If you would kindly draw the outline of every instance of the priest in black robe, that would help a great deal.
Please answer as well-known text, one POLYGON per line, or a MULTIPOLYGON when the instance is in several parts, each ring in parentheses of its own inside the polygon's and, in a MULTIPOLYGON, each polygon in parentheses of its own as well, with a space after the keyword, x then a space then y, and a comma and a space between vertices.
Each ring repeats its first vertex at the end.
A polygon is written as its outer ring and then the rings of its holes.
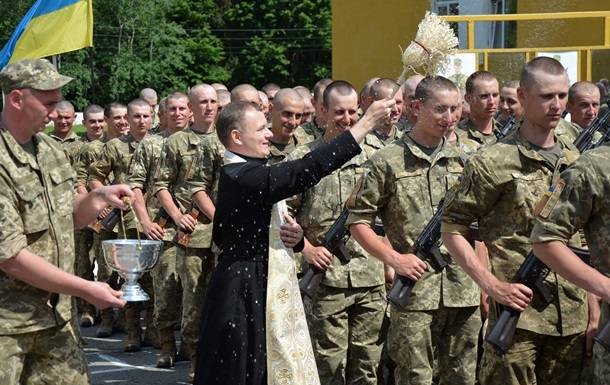
MULTIPOLYGON (((271 385, 280 381, 268 379, 268 363, 266 319, 270 226, 274 204, 306 190, 361 151, 359 142, 376 126, 388 118, 393 100, 381 100, 373 104, 359 121, 330 143, 316 149, 300 160, 267 166, 266 159, 269 153, 269 140, 272 136, 263 113, 251 104, 242 102, 231 103, 222 110, 217 123, 217 135, 226 148, 225 163, 220 172, 217 201, 213 229, 213 245, 218 251, 218 265, 211 278, 203 308, 200 338, 196 358, 195 385, 271 385)), ((275 378, 283 378, 282 382, 293 384, 319 383, 314 361, 313 373, 295 373, 300 378, 316 377, 314 382, 297 380, 294 372, 274 373, 275 378)), ((299 370, 299 353, 293 357, 283 357, 299 370)), ((333 88, 329 85, 328 92, 343 92, 340 84, 333 88)), ((306 341, 305 351, 312 351, 305 327, 306 341)), ((293 249, 299 252, 303 244, 302 238, 293 249)))

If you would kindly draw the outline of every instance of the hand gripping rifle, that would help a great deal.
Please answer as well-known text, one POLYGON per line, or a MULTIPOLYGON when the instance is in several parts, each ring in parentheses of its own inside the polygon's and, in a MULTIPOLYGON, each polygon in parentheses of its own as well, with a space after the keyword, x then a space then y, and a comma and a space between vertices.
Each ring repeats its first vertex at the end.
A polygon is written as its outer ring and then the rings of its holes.
MULTIPOLYGON (((419 258, 429 263, 434 270, 438 271, 442 271, 448 264, 441 254, 440 249, 441 225, 442 209, 443 201, 440 201, 437 210, 418 237, 414 246, 414 254, 419 258)), ((400 310, 404 311, 409 302, 411 291, 416 282, 404 276, 397 275, 387 297, 390 302, 400 310)))
MULTIPOLYGON (((331 226, 325 235, 321 245, 338 258, 342 264, 348 263, 351 258, 345 244, 351 235, 345 225, 349 214, 348 209, 344 209, 338 218, 331 226)), ((324 276, 325 271, 318 268, 311 264, 308 264, 308 268, 304 275, 299 282, 299 288, 303 293, 310 298, 314 297, 319 287, 324 276)))
POLYGON ((500 140, 507 136, 512 129, 515 125, 516 121, 513 115, 511 115, 508 120, 504 123, 500 129, 495 131, 495 135, 498 141, 499 140, 500 140))
MULTIPOLYGON (((161 228, 165 229, 168 224, 173 222, 172 218, 162 205, 161 206, 154 220, 154 222, 158 224, 161 228)), ((174 194, 172 192, 171 195, 173 201, 177 208, 178 206, 179 208, 179 204, 174 194)))

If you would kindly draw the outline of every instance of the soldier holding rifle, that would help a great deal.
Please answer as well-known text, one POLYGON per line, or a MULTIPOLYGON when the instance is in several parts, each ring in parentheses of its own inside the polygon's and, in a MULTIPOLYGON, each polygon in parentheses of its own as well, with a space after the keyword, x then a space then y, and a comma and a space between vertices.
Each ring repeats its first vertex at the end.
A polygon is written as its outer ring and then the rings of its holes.
POLYGON ((576 159, 578 152, 574 146, 558 139, 554 132, 566 104, 569 84, 567 73, 560 63, 551 58, 539 57, 529 62, 522 71, 518 95, 523 108, 524 122, 515 134, 474 154, 468 161, 457 193, 445 203, 442 233, 443 241, 453 257, 492 299, 490 307, 490 326, 496 322, 500 304, 522 312, 515 333, 512 347, 503 355, 497 354, 491 346, 486 344, 478 380, 483 384, 536 384, 578 383, 582 360, 583 335, 587 325, 586 293, 555 274, 550 273, 542 285, 552 294, 546 301, 523 284, 510 283, 531 248, 528 241, 538 203, 550 186, 556 184, 561 169, 576 159), (489 250, 490 269, 478 258, 465 238, 469 224, 478 220, 481 236, 489 250))

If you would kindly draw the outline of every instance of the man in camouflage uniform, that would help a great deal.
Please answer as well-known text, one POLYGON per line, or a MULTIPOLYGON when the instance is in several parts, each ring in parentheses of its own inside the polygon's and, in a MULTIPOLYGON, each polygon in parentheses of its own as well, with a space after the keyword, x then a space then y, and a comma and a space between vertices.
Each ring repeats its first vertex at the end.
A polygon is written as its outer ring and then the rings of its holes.
MULTIPOLYGON (((305 237, 303 256, 307 262, 326 272, 319 289, 313 299, 309 323, 313 347, 321 384, 376 384, 376 369, 380 358, 382 343, 380 333, 385 307, 385 296, 383 264, 371 257, 353 240, 348 240, 346 246, 351 260, 345 263, 332 255, 321 243, 326 233, 344 209, 347 199, 363 172, 362 165, 368 157, 366 152, 362 152, 337 170, 324 178, 315 186, 289 202, 297 221, 303 229, 305 237)), ((327 123, 324 136, 295 150, 287 159, 300 159, 317 147, 332 140, 357 122, 358 94, 348 82, 337 81, 328 85, 323 96, 323 113, 327 123)))
MULTIPOLYGON (((610 220, 608 201, 610 194, 609 178, 610 172, 610 147, 606 145, 586 152, 561 175, 561 188, 556 189, 546 205, 546 209, 537 216, 530 238, 537 256, 555 271, 581 287, 603 298, 601 316, 598 323, 600 327, 609 321, 610 283, 610 228, 606 225, 610 220), (570 239, 581 228, 583 228, 591 255, 590 266, 574 255, 566 246, 570 239)), ((610 353, 598 343, 593 348, 594 372, 592 385, 610 384, 610 353)), ((597 328, 592 328, 590 319, 587 335, 587 350, 591 348, 591 338, 597 328)))
POLYGON ((311 91, 307 88, 303 86, 297 86, 292 88, 299 93, 303 100, 304 105, 303 114, 301 120, 301 125, 304 125, 308 123, 312 122, 315 115, 315 108, 312 102, 312 95, 311 91))
POLYGON ((322 98, 325 89, 333 80, 326 78, 320 80, 314 85, 312 102, 315 114, 312 120, 308 123, 302 124, 301 128, 302 128, 304 132, 315 140, 323 136, 326 122, 324 120, 322 110, 322 98))
MULTIPOLYGON (((101 187, 108 181, 112 181, 112 184, 126 183, 132 156, 139 142, 147 135, 152 123, 152 110, 145 100, 137 99, 129 103, 127 108, 128 120, 132 125, 128 134, 111 140, 104 144, 99 157, 90 167, 89 184, 92 189, 101 187)), ((126 308, 126 317, 128 337, 124 349, 128 352, 134 352, 140 350, 141 340, 139 320, 139 305, 129 304, 126 308)), ((137 230, 135 216, 132 209, 124 213, 123 220, 118 223, 114 229, 104 229, 109 232, 117 231, 122 238, 135 238, 137 230)), ((116 273, 112 272, 106 264, 102 262, 103 258, 98 258, 98 280, 116 283, 116 273)), ((98 334, 105 335, 112 331, 111 323, 112 313, 106 311, 102 316, 102 323, 98 329, 98 334)), ((148 294, 152 294, 152 283, 144 281, 143 285, 148 294)), ((154 334, 148 334, 147 343, 154 344, 154 334)))
MULTIPOLYGON (((207 204, 202 207, 193 202, 189 183, 198 172, 199 165, 200 146, 207 136, 215 135, 214 127, 217 110, 217 94, 212 86, 205 84, 201 84, 192 88, 188 96, 189 104, 193 111, 193 125, 173 135, 167 139, 153 192, 179 229, 175 239, 176 247, 177 272, 182 284, 183 291, 182 312, 182 344, 181 348, 191 361, 191 377, 194 370, 201 315, 201 309, 208 281, 215 263, 211 248, 212 227, 207 204), (172 200, 172 193, 176 198, 178 205, 172 200), (197 210, 197 218, 192 214, 197 210)), ((254 96, 259 99, 258 92, 254 89, 254 96)), ((247 86, 245 91, 251 91, 247 86)))
POLYGON ((417 117, 413 113, 413 111, 411 107, 414 100, 415 89, 419 83, 424 77, 421 75, 413 75, 405 80, 401 87, 402 92, 403 96, 403 111, 402 116, 398 124, 400 131, 405 132, 409 132, 416 123, 417 117))
POLYGON ((600 108, 600 100, 601 98, 599 90, 595 84, 587 81, 580 81, 573 84, 570 88, 568 94, 567 110, 570 114, 571 122, 576 124, 582 129, 588 127, 595 119, 598 116, 600 108))
MULTIPOLYGON (((90 167, 99 158, 105 142, 121 136, 121 133, 128 124, 125 117, 127 112, 126 106, 118 103, 111 103, 105 109, 95 106, 85 124, 97 133, 89 136, 89 128, 86 138, 93 138, 107 126, 107 134, 98 139, 91 140, 85 139, 80 152, 75 166, 77 191, 80 195, 90 190, 88 184, 90 173, 90 167), (101 117, 104 121, 100 121, 100 108, 102 112, 101 117)), ((92 247, 94 251, 94 257, 98 265, 98 280, 103 281, 109 279, 110 270, 106 267, 100 243, 104 240, 116 238, 114 233, 99 227, 99 220, 110 211, 109 207, 101 213, 97 220, 85 230, 94 229, 92 247)), ((102 338, 109 337, 113 331, 114 318, 112 308, 102 312, 102 324, 97 331, 97 336, 102 338)), ((86 270, 91 273, 86 261, 89 257, 89 249, 85 238, 77 247, 77 262, 79 266, 79 274, 86 270)), ((81 321, 86 325, 94 322, 85 316, 81 321)), ((90 277, 89 273, 83 273, 90 277)), ((90 307, 89 312, 93 311, 90 307)))
POLYGON ((250 103, 256 106, 262 110, 262 102, 258 90, 253 86, 249 84, 241 84, 234 87, 231 91, 231 101, 234 102, 241 101, 250 103))
POLYGON ((64 150, 70 161, 70 164, 74 167, 79 152, 82 145, 82 142, 78 135, 72 130, 76 116, 73 105, 68 101, 64 100, 56 104, 57 116, 54 120, 53 118, 54 129, 50 136, 58 142, 64 150))
POLYGON ((122 205, 120 198, 123 194, 132 195, 125 186, 114 186, 74 198, 74 173, 65 154, 55 141, 40 133, 48 121, 56 117, 55 104, 61 100, 61 88, 72 79, 61 75, 47 60, 22 60, 9 65, 0 72, 0 86, 4 95, 4 107, 0 117, 0 224, 2 230, 0 237, 0 349, 0 383, 4 385, 33 384, 53 384, 62 385, 89 384, 89 376, 86 360, 76 331, 72 328, 73 317, 71 295, 78 296, 101 308, 124 305, 124 301, 118 299, 119 293, 111 289, 105 284, 84 280, 71 274, 74 266, 73 229, 95 219, 96 212, 108 204, 122 205))
POLYGON ((376 127, 371 133, 364 138, 364 148, 370 155, 377 150, 382 148, 400 138, 403 133, 398 126, 398 122, 402 115, 403 101, 403 94, 399 90, 399 85, 394 81, 383 77, 373 84, 371 88, 371 93, 374 101, 389 98, 393 98, 395 103, 390 114, 390 120, 386 122, 383 126, 376 127))
POLYGON ((494 119, 498 106, 499 98, 499 85, 497 80, 493 74, 487 71, 477 71, 468 77, 466 84, 466 93, 464 98, 470 107, 469 117, 460 123, 456 132, 458 138, 457 143, 466 154, 470 155, 477 151, 480 146, 491 144, 496 142, 496 137, 494 131, 496 123, 494 119))
POLYGON ((157 264, 151 273, 153 277, 154 305, 154 323, 159 332, 161 352, 157 361, 157 367, 167 368, 173 366, 176 359, 176 344, 174 332, 179 315, 177 303, 178 293, 178 279, 176 269, 176 246, 172 241, 176 233, 175 224, 165 219, 165 225, 158 216, 161 206, 157 198, 153 194, 155 177, 160 167, 163 147, 170 135, 187 127, 189 121, 183 118, 189 109, 187 99, 182 93, 178 97, 172 95, 162 102, 168 111, 166 124, 166 129, 158 134, 148 135, 141 141, 134 153, 130 166, 128 181, 129 186, 133 189, 135 198, 133 206, 135 214, 140 222, 144 233, 149 239, 165 241, 157 264))
POLYGON ((519 80, 512 80, 504 83, 500 89, 499 102, 498 106, 500 113, 498 119, 499 123, 503 124, 512 116, 516 121, 520 121, 522 117, 522 113, 523 109, 519 101, 517 94, 517 90, 519 87, 519 80))
POLYGON ((304 104, 302 99, 298 92, 289 88, 278 90, 275 96, 271 113, 271 131, 274 135, 269 141, 270 152, 268 164, 274 164, 280 162, 298 146, 304 144, 301 136, 297 136, 297 130, 299 126, 303 112, 304 104))
MULTIPOLYGON (((86 174, 87 165, 85 158, 90 144, 95 141, 99 142, 101 148, 101 141, 103 140, 105 124, 103 108, 97 105, 90 105, 83 111, 83 121, 86 128, 86 133, 82 140, 82 144, 74 166, 77 177, 76 189, 78 194, 87 193, 86 182, 86 175, 82 176, 83 170, 86 174)), ((94 280, 93 263, 90 253, 93 247, 94 237, 94 231, 89 227, 75 230, 75 251, 76 255, 75 266, 75 273, 80 277, 89 280, 94 280)), ((81 315, 79 323, 81 327, 93 327, 96 310, 91 304, 81 301, 78 304, 81 315)))
POLYGON ((387 343, 389 357, 396 363, 395 378, 397 384, 433 384, 433 374, 438 370, 443 384, 473 384, 475 377, 477 338, 481 323, 479 312, 479 290, 471 279, 453 262, 443 249, 443 257, 449 264, 440 272, 428 267, 426 263, 413 254, 414 242, 434 213, 450 187, 455 184, 462 172, 462 155, 456 147, 447 145, 444 134, 459 118, 459 92, 452 82, 443 77, 426 77, 417 85, 413 107, 418 119, 412 130, 397 141, 376 152, 367 163, 364 177, 348 202, 350 213, 347 223, 354 238, 370 253, 395 269, 396 273, 416 281, 406 310, 392 306, 390 326, 387 343), (372 230, 376 216, 381 217, 390 245, 378 238, 372 230))
POLYGON ((521 312, 511 347, 505 355, 498 355, 490 345, 486 344, 482 359, 479 377, 480 384, 577 384, 581 370, 583 337, 587 322, 586 293, 553 272, 543 282, 554 298, 548 303, 521 283, 510 283, 531 248, 528 238, 532 229, 534 215, 541 209, 537 205, 551 185, 557 183, 560 169, 577 158, 578 152, 573 145, 564 143, 555 136, 553 130, 558 123, 566 102, 569 84, 567 73, 558 61, 545 57, 539 57, 527 63, 521 74, 519 96, 524 109, 524 122, 516 133, 495 144, 481 149, 468 160, 458 191, 445 203, 442 227, 443 242, 454 258, 491 298, 489 320, 492 326, 498 317, 500 304, 521 312), (490 272, 486 262, 479 259, 465 237, 469 224, 478 221, 481 236, 489 251, 490 272))

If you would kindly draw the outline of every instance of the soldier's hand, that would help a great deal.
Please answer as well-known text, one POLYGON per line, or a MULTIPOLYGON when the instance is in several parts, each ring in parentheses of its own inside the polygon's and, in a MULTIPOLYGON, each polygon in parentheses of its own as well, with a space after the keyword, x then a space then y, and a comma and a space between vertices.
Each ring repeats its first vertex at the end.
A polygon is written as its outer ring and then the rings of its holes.
POLYGON ((300 242, 303 237, 303 230, 299 224, 289 215, 285 214, 284 216, 286 223, 280 226, 280 238, 284 244, 288 248, 292 248, 300 242))
POLYGON ((313 265, 317 268, 321 270, 326 270, 330 264, 332 260, 333 256, 325 247, 321 246, 318 247, 312 246, 303 249, 302 253, 307 262, 313 265))
POLYGON ((165 230, 160 226, 156 223, 151 221, 146 223, 142 223, 143 232, 149 239, 154 240, 163 240, 164 234, 165 234, 165 230))
POLYGON ((362 119, 371 120, 375 126, 384 125, 390 122, 390 116, 392 109, 396 102, 393 98, 387 98, 385 99, 377 100, 370 105, 362 119))
POLYGON ((95 281, 88 281, 88 286, 85 291, 83 298, 85 300, 96 307, 101 310, 112 307, 124 307, 127 301, 120 299, 122 292, 112 289, 107 283, 95 281))
POLYGON ((493 285, 489 294, 497 302, 522 312, 526 309, 533 297, 533 291, 523 284, 499 281, 494 285, 493 285))
POLYGON ((192 233, 195 229, 196 223, 197 225, 197 220, 190 215, 186 214, 182 214, 180 218, 175 222, 178 224, 179 228, 190 233, 192 233))
POLYGON ((408 254, 400 254, 396 262, 398 262, 393 267, 396 273, 402 276, 404 276, 416 282, 424 273, 427 269, 427 264, 415 255, 410 253, 408 254))
POLYGON ((128 198, 128 201, 133 201, 134 195, 132 191, 129 186, 125 185, 117 184, 119 185, 113 185, 103 186, 98 188, 94 191, 108 204, 121 209, 124 210, 128 208, 125 198, 128 198))

